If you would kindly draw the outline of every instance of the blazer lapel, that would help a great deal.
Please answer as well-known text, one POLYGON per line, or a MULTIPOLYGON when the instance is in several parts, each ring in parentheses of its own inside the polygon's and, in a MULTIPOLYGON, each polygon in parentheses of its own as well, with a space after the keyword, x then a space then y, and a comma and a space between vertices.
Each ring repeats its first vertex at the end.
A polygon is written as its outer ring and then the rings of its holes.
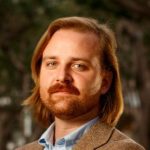
POLYGON ((105 144, 106 144, 110 137, 114 129, 114 127, 112 127, 104 123, 101 123, 100 121, 90 128, 89 131, 82 137, 81 138, 73 148, 73 150, 92 150, 102 146, 105 144))
POLYGON ((44 147, 39 144, 38 141, 34 141, 34 142, 28 144, 21 147, 15 150, 44 150, 44 147))

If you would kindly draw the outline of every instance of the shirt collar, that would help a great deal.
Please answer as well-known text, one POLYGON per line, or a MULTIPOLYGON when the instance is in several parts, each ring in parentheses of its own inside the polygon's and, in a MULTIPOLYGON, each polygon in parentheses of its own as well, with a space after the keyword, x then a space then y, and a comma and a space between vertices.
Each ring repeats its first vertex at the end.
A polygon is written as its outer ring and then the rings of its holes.
MULTIPOLYGON (((99 119, 99 117, 97 117, 93 119, 83 125, 74 131, 60 139, 56 141, 55 145, 58 145, 56 144, 60 145, 65 144, 67 146, 71 146, 72 144, 72 146, 79 140, 81 136, 87 132, 90 127, 96 123, 99 119)), ((52 140, 53 142, 53 135, 55 124, 56 123, 52 123, 48 129, 43 133, 39 140, 39 144, 43 145, 44 146, 49 147, 50 144, 52 146, 53 145, 52 140)))
POLYGON ((44 146, 47 145, 48 146, 50 142, 52 145, 53 138, 52 140, 53 136, 53 135, 55 123, 53 122, 45 132, 43 133, 38 142, 40 142, 38 143, 44 146))

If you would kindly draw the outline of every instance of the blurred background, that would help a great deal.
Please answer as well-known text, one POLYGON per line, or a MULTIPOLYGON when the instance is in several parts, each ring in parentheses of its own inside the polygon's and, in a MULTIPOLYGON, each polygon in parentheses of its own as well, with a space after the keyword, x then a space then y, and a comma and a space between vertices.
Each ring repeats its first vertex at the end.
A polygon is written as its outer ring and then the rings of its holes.
POLYGON ((1 17, 0 26, 0 150, 12 150, 16 147, 39 138, 41 134, 45 129, 38 125, 32 116, 32 113, 27 108, 23 108, 21 104, 26 97, 30 95, 33 86, 33 82, 31 78, 30 63, 33 50, 40 37, 46 29, 50 22, 58 17, 71 16, 75 15, 80 16, 92 17, 99 20, 102 23, 107 23, 115 32, 118 44, 117 54, 119 58, 121 75, 122 79, 124 96, 125 110, 119 122, 118 127, 121 130, 141 144, 148 150, 150 150, 150 0, 80 0, 0 0, 0 19, 1 17))

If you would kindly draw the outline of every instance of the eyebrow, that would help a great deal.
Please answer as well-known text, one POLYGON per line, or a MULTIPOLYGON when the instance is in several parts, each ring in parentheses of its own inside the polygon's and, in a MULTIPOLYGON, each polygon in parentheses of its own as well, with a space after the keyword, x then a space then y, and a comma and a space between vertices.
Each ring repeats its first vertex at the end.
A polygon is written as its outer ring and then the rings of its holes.
POLYGON ((50 59, 57 59, 57 57, 53 56, 45 56, 41 59, 43 60, 50 59))
MULTIPOLYGON (((71 57, 71 59, 69 60, 74 61, 84 61, 88 63, 89 63, 89 60, 85 58, 75 57, 71 57)), ((53 56, 44 56, 42 60, 45 61, 43 60, 50 59, 57 59, 59 57, 53 56)))
POLYGON ((77 61, 83 61, 89 63, 90 61, 88 59, 84 58, 78 58, 72 57, 72 59, 70 60, 77 61))

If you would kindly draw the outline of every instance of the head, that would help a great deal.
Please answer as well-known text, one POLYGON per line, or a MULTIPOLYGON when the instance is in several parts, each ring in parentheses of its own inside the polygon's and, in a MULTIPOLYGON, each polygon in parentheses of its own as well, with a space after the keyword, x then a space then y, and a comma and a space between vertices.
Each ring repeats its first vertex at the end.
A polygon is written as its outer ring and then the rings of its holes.
MULTIPOLYGON (((37 118, 45 125, 49 125, 53 120, 53 116, 55 109, 50 109, 54 104, 56 100, 61 98, 63 103, 58 105, 57 108, 61 107, 62 104, 67 101, 66 106, 71 105, 75 106, 70 113, 70 116, 74 114, 79 115, 76 111, 83 113, 90 109, 98 104, 99 114, 101 121, 109 124, 110 125, 115 125, 117 122, 122 112, 123 108, 123 103, 119 70, 118 63, 116 55, 116 41, 113 32, 106 25, 100 24, 95 20, 81 17, 67 17, 65 18, 61 18, 56 20, 51 23, 46 31, 41 38, 36 47, 32 59, 31 67, 32 71, 32 77, 35 83, 35 86, 30 97, 25 100, 24 104, 32 107, 34 111, 37 118), (58 56, 58 58, 49 58, 53 59, 52 64, 60 62, 62 68, 67 70, 65 73, 59 68, 57 72, 56 69, 50 68, 49 79, 50 87, 45 87, 46 91, 41 91, 45 86, 43 83, 46 74, 44 70, 44 60, 46 62, 46 58, 49 54, 53 56, 58 56), (80 65, 78 61, 70 60, 70 56, 76 56, 79 52, 81 57, 82 56, 89 58, 91 57, 90 62, 94 69, 87 68, 86 64, 82 69, 87 69, 87 71, 82 70, 82 72, 76 68, 80 65), (60 54, 58 45, 63 45, 63 43, 67 42, 71 43, 73 40, 72 44, 76 42, 83 47, 75 48, 74 44, 64 49, 61 55, 60 54), (66 91, 60 95, 58 93, 54 96, 53 94, 62 89, 66 91), (49 98, 47 97, 50 96, 52 100, 52 104, 47 107, 49 98), (63 74, 63 79, 59 78, 58 74, 63 74), (84 50, 83 55, 80 50, 78 51, 79 48, 84 50), (69 48, 73 48, 73 52, 70 53, 69 48), (67 40, 60 40, 59 41, 60 37, 67 40), (49 95, 42 94, 44 92, 49 95), (47 99, 47 101, 43 101, 43 99, 47 99), (79 105, 78 101, 83 105, 79 105), (81 76, 85 77, 82 80, 81 76), (83 42, 82 45, 78 43, 83 42), (85 52, 87 48, 87 55, 85 52), (87 105, 86 99, 89 103, 87 105), (78 76, 77 72, 80 71, 78 76), (56 48, 56 51, 52 50, 56 48), (67 51, 65 55, 65 49, 67 51), (71 70, 67 69, 71 67, 71 70), (56 71, 53 75, 54 70, 56 71), (59 80, 63 80, 63 82, 59 80), (63 98, 65 99, 63 102, 63 98), (79 111, 76 109, 80 109, 79 111), (68 35, 70 38, 69 40, 68 35), (68 91, 66 90, 71 89, 68 91)), ((60 116, 61 112, 56 115, 60 116)))

